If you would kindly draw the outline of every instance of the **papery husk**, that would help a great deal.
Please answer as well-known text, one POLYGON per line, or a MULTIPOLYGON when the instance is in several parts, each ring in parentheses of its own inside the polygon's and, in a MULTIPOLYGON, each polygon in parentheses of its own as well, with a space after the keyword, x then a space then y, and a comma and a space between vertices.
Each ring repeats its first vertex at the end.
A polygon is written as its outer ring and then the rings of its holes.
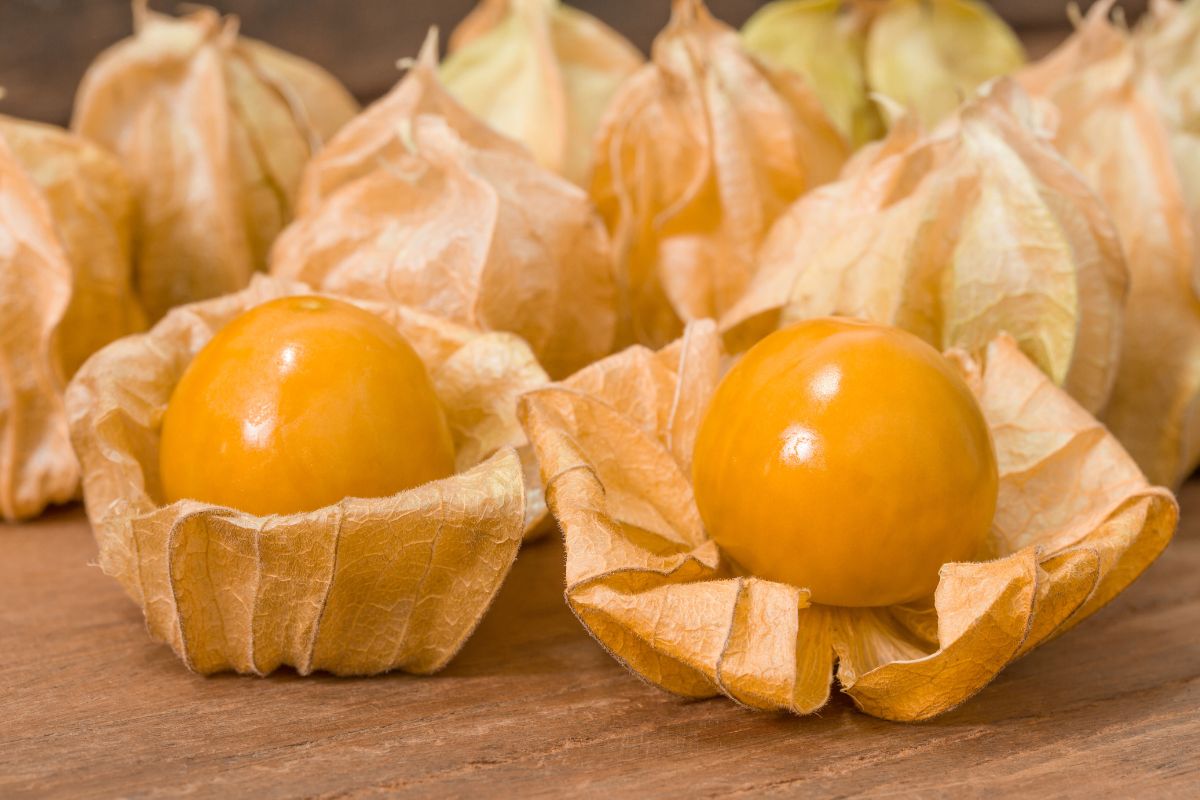
POLYGON ((60 128, 0 115, 0 134, 16 158, 41 190, 72 268, 71 299, 55 337, 63 376, 70 377, 89 355, 116 338, 144 328, 146 322, 133 288, 132 235, 135 211, 132 190, 128 180, 116 159, 95 145, 60 128))
POLYGON ((107 343, 145 325, 132 291, 130 252, 132 196, 117 161, 95 146, 56 127, 0 116, 0 314, 0 477, 0 519, 13 520, 35 516, 49 505, 70 500, 78 488, 78 466, 70 445, 62 396, 64 383, 87 356, 107 343))
POLYGON ((985 81, 1017 71, 1025 62, 1024 50, 1016 35, 986 3, 973 0, 891 0, 881 7, 871 24, 865 54, 868 81, 872 90, 890 99, 913 114, 926 126, 932 126, 951 114, 985 81))
POLYGON ((436 43, 431 36, 414 68, 389 95, 351 122, 310 165, 304 181, 305 212, 280 236, 272 254, 272 273, 338 293, 416 306, 472 327, 513 332, 527 341, 549 374, 559 378, 613 351, 616 296, 608 237, 581 189, 535 163, 519 145, 488 129, 446 95, 435 79, 436 43))
POLYGON ((711 16, 700 0, 674 0, 671 22, 654 43, 652 60, 621 87, 607 113, 596 141, 596 166, 590 191, 614 238, 622 307, 618 341, 661 345, 678 336, 686 321, 722 315, 736 302, 755 270, 755 252, 772 221, 799 195, 835 177, 847 155, 847 145, 802 77, 791 71, 762 63, 745 51, 737 34, 711 16))
POLYGON ((1060 48, 1021 74, 1023 85, 1056 105, 1060 120, 1053 142, 1105 200, 1119 229, 1131 277, 1118 375, 1104 420, 1153 481, 1177 486, 1200 461, 1200 303, 1193 288, 1193 277, 1200 259, 1195 230, 1172 147, 1172 137, 1162 110, 1158 84, 1125 31, 1107 22, 1111 1, 1095 5, 1076 33, 1060 48))
MULTIPOLYGON (((1154 0, 1136 32, 1135 45, 1146 70, 1147 79, 1143 80, 1141 88, 1155 102, 1167 127, 1181 188, 1191 214, 1193 230, 1200 231, 1200 63, 1195 56, 1200 50, 1200 1, 1154 0)), ((1192 273, 1192 291, 1200 295, 1200 258, 1194 258, 1192 273)))
POLYGON ((73 496, 78 483, 78 466, 71 449, 61 395, 63 378, 53 338, 71 300, 72 269, 45 198, 0 135, 0 349, 0 515, 7 521, 38 515, 48 504, 65 502, 73 496))
POLYGON ((871 15, 865 5, 837 0, 777 0, 763 6, 743 25, 742 36, 746 49, 758 57, 801 74, 818 96, 831 119, 852 145, 859 146, 882 135, 885 130, 883 118, 871 97, 866 75, 865 56, 868 25, 871 15))
POLYGON ((280 296, 311 293, 306 286, 259 276, 242 292, 174 310, 148 333, 119 340, 90 359, 71 382, 66 398, 74 444, 82 462, 85 503, 100 550, 99 564, 142 607, 151 636, 168 643, 190 669, 204 674, 222 671, 263 674, 288 664, 301 673, 371 674, 393 669, 426 674, 444 666, 469 636, 507 574, 521 542, 527 507, 521 460, 512 446, 525 441, 515 417, 514 396, 546 382, 527 346, 511 333, 480 333, 424 313, 396 305, 356 303, 397 327, 425 362, 454 434, 458 474, 384 498, 346 500, 309 513, 261 517, 191 500, 162 505, 158 460, 161 420, 171 392, 190 360, 224 324, 250 308, 280 296))
POLYGON ((143 0, 134 4, 136 34, 103 52, 87 71, 77 93, 73 129, 118 155, 133 180, 139 210, 135 256, 139 297, 152 321, 175 305, 239 290, 255 271, 264 268, 271 241, 292 216, 302 168, 312 153, 358 109, 355 102, 336 80, 315 65, 238 34, 236 17, 223 19, 212 9, 201 9, 179 19, 148 11, 143 0))
POLYGON ((905 327, 939 349, 958 347, 977 353, 999 332, 1008 331, 1041 369, 1093 414, 1104 408, 1117 374, 1122 308, 1129 280, 1115 228, 1098 196, 1053 148, 1038 107, 1009 80, 1001 80, 927 137, 912 123, 896 127, 884 141, 857 154, 839 181, 802 198, 778 220, 761 250, 759 273, 739 303, 721 322, 734 349, 743 349, 774 328, 801 319, 837 313, 905 327))
POLYGON ((842 690, 870 715, 904 721, 927 719, 954 708, 984 687, 1011 661, 1082 620, 1117 595, 1158 556, 1174 533, 1179 511, 1170 492, 1150 485, 1105 428, 1048 380, 1004 334, 991 341, 978 362, 959 350, 947 354, 973 389, 989 424, 999 460, 1000 490, 991 543, 995 561, 945 564, 935 596, 919 603, 882 608, 841 608, 811 604, 807 589, 739 574, 704 531, 689 482, 691 453, 700 419, 719 380, 722 346, 716 327, 704 321, 688 327, 683 338, 657 353, 635 346, 563 381, 523 397, 520 415, 539 458, 551 509, 562 528, 567 551, 566 594, 569 605, 592 635, 623 664, 654 685, 684 697, 726 696, 751 708, 811 713, 826 703, 835 673, 842 690))
POLYGON ((775 0, 757 11, 743 28, 743 39, 751 53, 800 73, 809 81, 843 134, 856 146, 881 136, 898 115, 911 114, 929 128, 948 116, 987 80, 1013 72, 1024 64, 1024 51, 1016 35, 986 4, 967 0, 775 0))
POLYGON ((553 0, 484 0, 457 26, 450 40, 450 52, 440 72, 447 89, 469 109, 499 131, 526 145, 541 165, 563 175, 576 184, 585 185, 591 171, 592 141, 605 110, 619 85, 643 64, 644 58, 625 38, 592 16, 553 0))
POLYGON ((307 164, 303 174, 298 204, 298 215, 302 216, 311 212, 338 189, 378 170, 382 165, 397 164, 410 156, 412 123, 421 114, 442 117, 459 137, 474 148, 501 151, 517 157, 527 154, 520 144, 498 132, 465 108, 444 89, 438 76, 438 36, 434 28, 427 35, 417 58, 409 64, 405 75, 386 95, 369 106, 343 126, 307 164))

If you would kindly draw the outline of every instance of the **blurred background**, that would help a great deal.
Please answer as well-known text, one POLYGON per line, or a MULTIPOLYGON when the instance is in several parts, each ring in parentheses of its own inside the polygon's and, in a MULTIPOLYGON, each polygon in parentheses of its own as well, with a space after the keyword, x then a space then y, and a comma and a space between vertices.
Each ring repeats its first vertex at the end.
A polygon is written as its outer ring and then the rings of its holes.
MULTIPOLYGON (((216 0, 206 4, 241 17, 243 32, 320 63, 341 79, 361 100, 370 100, 384 93, 397 79, 396 59, 415 55, 429 25, 440 26, 444 38, 474 5, 474 0, 216 0)), ((131 32, 131 0, 0 0, 0 86, 8 92, 0 104, 0 113, 64 124, 69 118, 74 89, 88 64, 101 50, 131 32)), ((1066 0, 996 0, 992 4, 1018 31, 1035 57, 1059 41, 1069 28, 1066 0)), ((645 51, 668 17, 670 0, 566 0, 609 23, 645 51)), ((708 0, 714 15, 738 27, 764 2, 759 0, 708 0)), ((1131 21, 1144 9, 1145 0, 1122 0, 1119 4, 1131 21)), ((185 11, 188 4, 169 0, 152 0, 151 7, 160 11, 185 11)))

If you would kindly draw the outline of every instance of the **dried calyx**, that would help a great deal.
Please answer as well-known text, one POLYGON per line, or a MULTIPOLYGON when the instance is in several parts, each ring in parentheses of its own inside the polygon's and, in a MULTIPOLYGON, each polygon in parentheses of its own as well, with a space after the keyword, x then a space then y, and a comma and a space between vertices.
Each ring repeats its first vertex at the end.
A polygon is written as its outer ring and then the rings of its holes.
POLYGON ((724 314, 734 304, 755 272, 757 248, 771 223, 797 197, 836 176, 848 148, 803 78, 789 70, 768 66, 746 53, 736 32, 714 19, 699 0, 675 0, 671 21, 655 42, 651 61, 624 84, 608 110, 596 142, 596 165, 590 192, 613 235, 621 300, 620 340, 660 345, 677 336, 686 321, 724 314))
POLYGON ((0 227, 0 324, 3 331, 0 355, 0 518, 19 519, 35 515, 49 504, 69 500, 77 491, 78 469, 66 435, 66 421, 61 398, 63 384, 97 348, 144 325, 142 312, 133 296, 131 252, 133 197, 120 165, 99 147, 51 126, 0 116, 0 194, 5 200, 0 227))
MULTIPOLYGON (((143 609, 150 634, 170 645, 190 669, 206 674, 226 670, 265 674, 287 663, 303 674, 319 669, 341 674, 372 674, 395 668, 424 674, 442 668, 469 636, 511 567, 528 521, 525 513, 533 494, 515 447, 524 441, 514 410, 516 396, 547 381, 527 345, 511 334, 478 332, 418 310, 392 304, 351 301, 402 335, 424 364, 454 440, 456 474, 382 498, 347 498, 305 513, 257 516, 224 506, 190 500, 167 503, 159 467, 163 417, 174 387, 203 346, 234 318, 277 298, 311 294, 309 287, 259 276, 242 292, 176 309, 144 335, 127 337, 104 348, 80 370, 67 392, 72 438, 82 464, 85 503, 99 549, 99 563, 143 609)), ((179 458, 211 459, 213 454, 192 449, 179 458)))
POLYGON ((615 295, 608 238, 586 195, 577 187, 534 162, 520 145, 487 127, 453 100, 437 82, 435 40, 431 35, 413 68, 388 95, 370 107, 336 136, 307 169, 302 192, 302 214, 280 238, 272 254, 272 273, 340 293, 420 306, 458 322, 482 329, 510 331, 526 339, 550 374, 560 377, 612 351, 615 321, 615 295))
POLYGON ((238 34, 236 17, 222 18, 212 9, 201 9, 179 19, 151 12, 143 0, 135 3, 135 35, 109 48, 92 64, 79 87, 73 122, 74 130, 114 151, 131 175, 138 202, 136 265, 138 294, 151 319, 158 319, 174 305, 241 289, 254 271, 264 267, 271 241, 292 216, 302 169, 313 152, 357 110, 355 102, 336 80, 315 65, 238 34))
MULTIPOLYGON (((959 351, 946 354, 979 403, 993 439, 999 472, 999 492, 988 545, 994 560, 945 564, 934 594, 915 603, 865 608, 816 604, 807 588, 744 573, 736 567, 704 528, 688 478, 700 420, 718 383, 723 352, 711 323, 696 323, 678 341, 658 352, 632 347, 557 384, 532 392, 521 401, 522 420, 538 452, 549 501, 565 537, 567 601, 584 625, 620 662, 652 683, 682 697, 726 696, 752 708, 810 713, 827 703, 834 679, 866 713, 894 720, 923 720, 954 708, 984 687, 1009 663, 1084 619, 1117 595, 1164 550, 1177 524, 1178 509, 1169 491, 1151 486, 1112 436, 1041 373, 1006 336, 996 337, 976 360, 959 351)), ((773 516, 808 512, 776 507, 773 516)))
POLYGON ((1103 420, 1153 481, 1176 486, 1200 463, 1200 302, 1195 289, 1200 252, 1197 240, 1196 173, 1190 154, 1195 145, 1188 121, 1191 91, 1170 55, 1172 39, 1196 34, 1196 4, 1175 8, 1161 3, 1139 42, 1123 26, 1108 22, 1112 1, 1095 4, 1074 35, 1045 59, 1022 72, 1019 80, 1033 93, 1055 105, 1059 122, 1053 136, 1054 144, 1091 185, 1112 212, 1128 262, 1130 283, 1116 384, 1103 420))
POLYGON ((798 319, 836 313, 897 325, 919 335, 938 348, 960 347, 977 354, 997 333, 1008 332, 1043 371, 1093 413, 1105 408, 1117 373, 1122 309, 1129 279, 1115 228, 1103 204, 1053 147, 1044 110, 1009 81, 1002 81, 926 137, 909 123, 895 128, 885 140, 857 154, 838 181, 803 198, 779 218, 760 252, 760 271, 739 304, 720 321, 734 349, 743 349, 769 331, 798 319))

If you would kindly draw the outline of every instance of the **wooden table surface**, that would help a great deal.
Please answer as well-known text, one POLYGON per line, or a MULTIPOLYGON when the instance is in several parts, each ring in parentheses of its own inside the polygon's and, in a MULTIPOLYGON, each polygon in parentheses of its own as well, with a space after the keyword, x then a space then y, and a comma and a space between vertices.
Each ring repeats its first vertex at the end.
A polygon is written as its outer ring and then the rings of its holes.
POLYGON ((1020 661, 965 706, 927 724, 903 725, 865 717, 840 695, 816 716, 801 718, 748 711, 724 700, 682 702, 636 679, 608 656, 582 629, 562 603, 562 549, 554 538, 528 546, 475 637, 443 673, 429 678, 395 674, 370 679, 302 678, 287 670, 265 678, 191 675, 166 647, 149 640, 138 608, 90 562, 97 554, 82 512, 71 508, 31 524, 0 530, 0 797, 309 796, 351 798, 398 794, 448 796, 570 795, 611 797, 656 795, 953 796, 1197 797, 1200 785, 1200 481, 1183 491, 1183 527, 1165 554, 1127 593, 1081 626, 1020 661))

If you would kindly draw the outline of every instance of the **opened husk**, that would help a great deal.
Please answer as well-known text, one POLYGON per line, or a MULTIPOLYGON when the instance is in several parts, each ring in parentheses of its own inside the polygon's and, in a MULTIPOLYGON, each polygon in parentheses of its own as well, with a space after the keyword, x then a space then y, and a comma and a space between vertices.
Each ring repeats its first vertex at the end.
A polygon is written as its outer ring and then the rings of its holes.
POLYGON ((1183 173, 1172 147, 1172 134, 1163 108, 1160 84, 1136 49, 1128 33, 1107 21, 1111 2, 1097 4, 1075 34, 1049 57, 1021 73, 1024 86, 1055 104, 1060 114, 1054 143, 1105 200, 1118 227, 1129 266, 1130 282, 1118 376, 1104 420, 1153 481, 1177 486, 1200 461, 1200 303, 1192 285, 1200 254, 1181 176, 1193 168, 1183 152, 1183 173))
POLYGON ((996 561, 945 564, 935 596, 914 604, 882 608, 838 608, 811 604, 806 589, 738 574, 703 529, 688 478, 698 424, 719 379, 722 345, 714 325, 704 322, 689 325, 682 339, 656 353, 636 346, 522 399, 521 418, 538 453, 549 503, 565 535, 567 602, 593 636, 621 662, 656 686, 685 697, 725 696, 753 708, 811 713, 828 701, 833 676, 864 712, 891 720, 923 720, 954 708, 985 686, 1008 663, 1088 616, 1126 587, 1164 549, 1176 526, 1178 509, 1170 492, 1149 485, 1130 458, 1098 422, 1049 381, 1004 334, 990 342, 978 362, 959 350, 948 354, 976 394, 992 432, 1000 471, 999 499, 991 544, 996 561))
POLYGON ((685 321, 724 314, 736 301, 755 271, 755 252, 772 221, 799 195, 835 177, 847 154, 847 146, 804 79, 791 71, 761 63, 745 51, 737 34, 711 16, 700 0, 675 0, 670 23, 655 41, 652 61, 622 85, 607 113, 596 141, 596 165, 590 191, 613 236, 621 297, 619 340, 661 345, 678 336, 685 321))
POLYGON ((469 109, 499 131, 526 145, 540 164, 582 185, 587 181, 591 166, 593 139, 603 113, 620 83, 644 63, 641 55, 627 40, 592 16, 553 0, 482 0, 475 10, 459 24, 450 40, 450 52, 440 72, 447 89, 469 109))
POLYGON ((896 127, 885 140, 857 154, 838 181, 801 199, 778 220, 760 252, 760 271, 738 305, 721 320, 732 346, 740 350, 774 328, 796 320, 836 313, 897 325, 919 335, 938 348, 960 347, 977 353, 1001 330, 1011 334, 1031 359, 1093 414, 1104 408, 1117 373, 1122 309, 1128 278, 1116 232, 1102 203, 1052 146, 1037 107, 1010 81, 1004 79, 926 137, 910 123, 896 127))
POLYGON ((144 1, 135 3, 135 35, 104 52, 91 66, 78 89, 73 129, 118 155, 133 180, 139 210, 135 257, 140 300, 151 319, 158 319, 172 306, 241 289, 255 270, 264 268, 271 241, 292 216, 302 168, 316 148, 354 114, 357 105, 337 81, 315 65, 238 34, 236 18, 222 19, 213 9, 202 9, 178 19, 148 11, 144 1))
POLYGON ((756 55, 800 73, 809 81, 843 134, 856 146, 878 137, 898 111, 905 110, 930 127, 949 115, 985 81, 1017 70, 1025 60, 1018 37, 985 4, 966 0, 777 0, 762 7, 742 29, 747 48, 756 55), (882 110, 872 98, 872 93, 884 98, 882 110))
POLYGON ((132 295, 130 245, 133 205, 128 183, 116 161, 94 145, 51 126, 0 116, 0 202, 4 206, 0 227, 0 323, 3 333, 0 348, 0 517, 17 520, 38 514, 49 504, 68 501, 76 492, 78 469, 69 443, 61 397, 64 382, 95 349, 143 326, 143 317, 132 295))
POLYGON ((163 506, 157 465, 161 420, 171 392, 190 360, 224 324, 251 307, 281 296, 310 293, 306 286, 259 276, 242 292, 176 309, 145 335, 129 337, 106 347, 81 369, 66 392, 72 438, 82 464, 85 502, 100 550, 100 564, 143 609, 151 635, 169 644, 189 668, 203 674, 228 670, 261 675, 288 664, 304 675, 316 669, 342 674, 369 674, 394 669, 427 674, 444 666, 471 633, 509 570, 521 541, 527 507, 521 461, 513 447, 525 441, 515 416, 514 397, 546 381, 527 346, 509 333, 479 333, 425 313, 395 305, 356 303, 397 327, 425 362, 454 434, 458 475, 382 498, 347 500, 309 513, 261 517, 188 499, 163 506))
POLYGON ((309 166, 304 181, 304 213, 280 236, 272 254, 272 273, 338 293, 419 307, 472 327, 514 332, 527 342, 550 374, 559 378, 612 351, 616 313, 610 249, 607 234, 581 189, 535 163, 519 145, 493 132, 456 104, 436 82, 435 43, 431 36, 415 66, 397 87, 347 126, 309 166))

